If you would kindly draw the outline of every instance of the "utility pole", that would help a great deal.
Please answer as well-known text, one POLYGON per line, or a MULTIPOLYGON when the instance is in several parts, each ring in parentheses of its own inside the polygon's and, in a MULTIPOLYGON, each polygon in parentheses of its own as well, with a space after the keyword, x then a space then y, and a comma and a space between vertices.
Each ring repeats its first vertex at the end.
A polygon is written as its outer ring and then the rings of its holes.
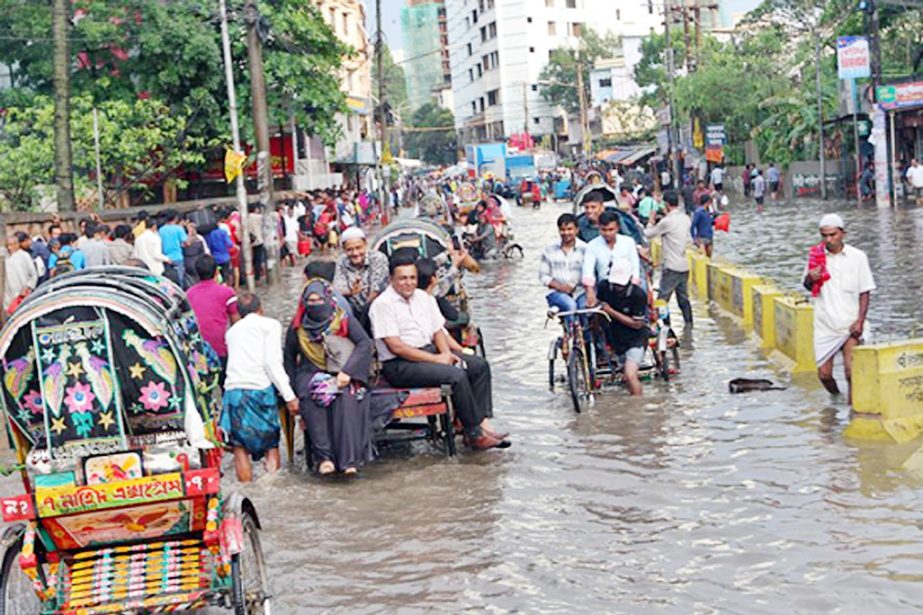
POLYGON ((524 128, 524 133, 528 138, 529 134, 529 117, 528 94, 528 83, 524 81, 522 85, 523 89, 523 97, 524 119, 523 130, 524 128))
POLYGON ((273 174, 271 161, 269 129, 262 55, 262 43, 259 30, 260 15, 257 4, 258 0, 247 0, 243 10, 247 31, 248 62, 250 71, 253 125, 257 144, 257 181, 259 193, 259 201, 263 210, 263 243, 267 261, 267 279, 273 279, 277 271, 278 259, 278 241, 272 209, 273 203, 272 189, 273 185, 273 174))
MULTIPOLYGON (((664 60, 667 72, 669 88, 668 107, 669 112, 668 141, 668 152, 672 159, 674 186, 682 186, 682 173, 678 153, 679 145, 678 138, 674 139, 674 128, 676 124, 674 93, 674 60, 670 28, 672 19, 671 8, 669 4, 670 0, 664 0, 665 49, 664 54, 664 60)), ((687 42, 687 63, 688 59, 689 48, 687 42)), ((686 30, 688 34, 688 21, 686 30)), ((684 9, 684 16, 687 14, 684 9)))
POLYGON ((818 29, 819 25, 816 18, 815 19, 813 30, 815 51, 815 65, 817 96, 818 126, 819 130, 819 154, 820 176, 820 191, 821 199, 827 199, 826 174, 825 139, 822 96, 821 83, 821 48, 820 33, 818 29))
MULTIPOLYGON (((694 71, 695 67, 693 63, 691 54, 692 48, 690 35, 689 12, 687 5, 684 3, 681 9, 683 18, 685 54, 684 52, 686 70, 690 73, 694 71)), ((672 15, 668 16, 665 16, 665 19, 671 19, 672 15)))
MULTIPOLYGON (((233 148, 236 153, 241 153, 240 137, 238 121, 236 97, 231 50, 228 30, 226 4, 225 0, 219 0, 220 8, 220 22, 227 92, 230 116, 233 148)), ((242 257, 247 289, 253 293, 255 286, 254 274, 252 264, 252 255, 247 227, 248 217, 246 188, 244 182, 244 172, 242 168, 236 179, 236 192, 241 229, 240 229, 242 257)))
POLYGON ((54 100, 54 161, 57 205, 60 211, 75 211, 70 127, 70 49, 68 39, 70 32, 70 17, 69 10, 70 2, 66 0, 53 0, 52 10, 53 26, 53 78, 54 100))
POLYGON ((382 215, 386 222, 388 210, 388 192, 385 182, 384 165, 390 162, 390 146, 388 142, 387 120, 385 108, 383 57, 383 34, 381 12, 381 0, 376 0, 376 44, 375 48, 377 69, 378 87, 379 115, 381 150, 378 167, 379 191, 379 199, 382 215))
POLYGON ((582 62, 578 61, 577 66, 577 84, 582 140, 583 155, 588 158, 592 155, 592 141, 589 129, 588 112, 585 96, 585 89, 583 75, 584 66, 582 62))

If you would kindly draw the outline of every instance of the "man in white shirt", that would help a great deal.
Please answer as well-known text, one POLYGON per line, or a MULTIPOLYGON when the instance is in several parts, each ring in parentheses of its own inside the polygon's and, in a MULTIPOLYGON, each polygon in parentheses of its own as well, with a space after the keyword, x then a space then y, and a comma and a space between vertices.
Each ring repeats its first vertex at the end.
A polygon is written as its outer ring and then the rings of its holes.
POLYGON ((6 243, 8 254, 5 264, 5 276, 4 285, 3 308, 9 313, 11 304, 19 297, 27 295, 37 286, 38 276, 35 264, 29 253, 21 249, 20 240, 15 233, 8 236, 6 243))
POLYGON ((615 260, 625 259, 629 264, 633 284, 640 284, 640 261, 636 243, 631 237, 619 234, 619 221, 618 214, 610 210, 606 210, 599 216, 599 225, 600 235, 588 243, 583 262, 582 280, 587 296, 586 306, 595 307, 597 303, 599 285, 608 283, 610 267, 615 260))
POLYGON ((849 386, 848 399, 851 404, 851 368, 853 350, 862 340, 871 293, 876 287, 866 254, 860 250, 844 243, 845 233, 843 219, 838 214, 827 214, 820 220, 819 229, 824 242, 825 266, 806 267, 802 277, 804 286, 810 290, 818 283, 822 284, 818 294, 814 299, 814 348, 819 380, 832 395, 840 392, 833 374, 834 357, 842 350, 845 375, 849 386), (829 274, 829 279, 825 279, 825 273, 829 274))
POLYGON ((918 159, 912 159, 910 166, 907 170, 905 175, 905 179, 909 187, 910 194, 915 197, 917 205, 923 205, 923 165, 919 164, 918 159))
POLYGON ((264 316, 259 297, 248 292, 242 292, 237 300, 237 310, 241 318, 226 333, 228 357, 220 426, 233 448, 237 477, 243 483, 252 479, 252 459, 257 461, 265 455, 267 472, 275 472, 280 468, 279 445, 280 428, 276 391, 281 395, 289 411, 295 414, 298 410, 298 401, 284 368, 282 349, 282 326, 278 321, 264 316))
POLYGON ((163 254, 161 239, 157 230, 157 217, 152 217, 147 220, 146 229, 136 238, 134 246, 134 257, 142 261, 153 274, 160 276, 164 274, 164 264, 173 262, 163 254))
POLYGON ((724 170, 721 165, 717 165, 712 169, 711 174, 711 182, 715 190, 719 192, 723 192, 723 186, 724 170))
POLYGON ((510 447, 507 435, 493 432, 488 419, 492 414, 491 372, 488 362, 481 357, 452 352, 444 326, 445 322, 435 298, 418 288, 417 269, 412 255, 396 254, 389 264, 390 284, 373 302, 370 309, 370 317, 379 358, 382 362, 381 373, 392 386, 408 388, 452 385, 452 398, 457 418, 463 426, 466 445, 475 450, 510 447))

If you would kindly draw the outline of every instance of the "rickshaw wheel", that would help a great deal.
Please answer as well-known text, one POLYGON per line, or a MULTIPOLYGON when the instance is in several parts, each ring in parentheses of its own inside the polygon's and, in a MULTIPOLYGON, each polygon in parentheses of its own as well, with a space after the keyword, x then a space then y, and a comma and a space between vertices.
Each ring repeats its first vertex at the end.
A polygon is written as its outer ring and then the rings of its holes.
POLYGON ((22 539, 20 538, 6 549, 3 558, 0 582, 0 615, 33 615, 42 611, 42 603, 36 594, 31 581, 22 571, 18 564, 18 558, 22 545, 22 539))
POLYGON ((248 512, 242 511, 241 518, 244 540, 243 551, 233 556, 231 560, 232 590, 232 602, 235 615, 270 615, 271 609, 268 576, 256 522, 248 512))

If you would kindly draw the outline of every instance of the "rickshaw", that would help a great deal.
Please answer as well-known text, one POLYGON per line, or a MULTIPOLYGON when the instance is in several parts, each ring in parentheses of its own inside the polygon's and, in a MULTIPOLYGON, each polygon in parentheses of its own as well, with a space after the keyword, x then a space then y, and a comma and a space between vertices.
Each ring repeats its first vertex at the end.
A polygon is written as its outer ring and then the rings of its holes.
MULTIPOLYGON (((474 260, 461 268, 454 280, 450 279, 453 274, 449 247, 454 245, 455 238, 447 231, 430 220, 417 218, 397 221, 383 228, 372 242, 372 249, 378 250, 390 257, 398 249, 411 249, 417 252, 421 258, 430 258, 437 262, 441 284, 446 287, 445 297, 464 315, 469 315, 469 298, 464 286, 462 272, 466 269, 472 272, 480 271, 474 260)), ((485 350, 480 329, 469 321, 450 324, 449 331, 461 345, 474 349, 484 356, 485 350)))
MULTIPOLYGON (((648 290, 650 321, 652 335, 645 353, 645 360, 641 368, 642 375, 652 375, 656 374, 666 380, 679 371, 680 362, 678 350, 679 340, 670 325, 669 307, 665 302, 653 299, 652 264, 648 261, 642 261, 642 267, 648 290)), ((602 195, 605 209, 616 213, 619 217, 619 233, 631 237, 638 246, 649 248, 649 241, 644 235, 644 229, 640 222, 630 213, 617 208, 617 192, 607 184, 598 182, 586 186, 578 193, 573 202, 573 213, 577 216, 583 215, 581 211, 583 201, 589 194, 596 192, 602 195)), ((616 372, 610 361, 606 361, 607 365, 598 365, 598 374, 615 376, 616 372)), ((590 327, 599 329, 599 322, 590 327)))
POLYGON ((10 524, 3 536, 4 551, 0 571, 0 604, 3 614, 43 614, 157 613, 216 606, 232 609, 236 615, 271 612, 268 578, 258 533, 260 524, 252 502, 240 496, 223 494, 220 486, 222 446, 217 427, 220 409, 219 362, 199 333, 196 320, 182 289, 166 279, 135 268, 103 267, 55 277, 26 298, 0 332, 3 380, 2 405, 7 431, 14 445, 24 493, 0 499, 3 520, 10 524))

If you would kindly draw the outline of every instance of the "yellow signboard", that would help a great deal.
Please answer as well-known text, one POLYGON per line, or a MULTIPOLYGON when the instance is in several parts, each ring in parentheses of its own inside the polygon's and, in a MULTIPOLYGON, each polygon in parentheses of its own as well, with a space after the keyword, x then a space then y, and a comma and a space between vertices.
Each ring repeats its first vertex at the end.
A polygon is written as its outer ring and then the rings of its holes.
POLYGON ((183 476, 179 473, 170 473, 124 481, 84 486, 69 485, 56 487, 36 488, 35 495, 39 517, 53 517, 87 511, 128 506, 135 504, 182 498, 185 494, 183 476))

